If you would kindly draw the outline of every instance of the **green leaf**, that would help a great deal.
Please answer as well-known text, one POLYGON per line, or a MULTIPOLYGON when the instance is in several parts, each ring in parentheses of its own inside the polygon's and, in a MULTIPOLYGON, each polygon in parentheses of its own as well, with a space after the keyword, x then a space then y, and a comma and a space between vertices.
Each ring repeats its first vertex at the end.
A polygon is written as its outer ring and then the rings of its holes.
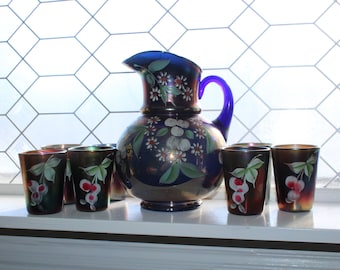
POLYGON ((259 156, 255 156, 247 165, 247 169, 258 169, 265 163, 260 159, 257 157, 259 156))
POLYGON ((170 62, 170 60, 166 59, 168 60, 156 60, 150 63, 148 67, 148 70, 152 72, 155 72, 160 71, 166 67, 170 62))
POLYGON ((81 168, 90 176, 94 176, 96 175, 98 166, 94 165, 96 166, 90 166, 85 168, 81 168))
POLYGON ((197 178, 205 176, 205 174, 196 166, 190 163, 180 163, 180 169, 182 173, 186 176, 190 178, 197 178))
POLYGON ((161 137, 161 136, 165 136, 168 132, 168 128, 164 128, 166 127, 162 128, 161 129, 157 131, 156 136, 161 137))
POLYGON ((214 149, 214 144, 215 142, 212 136, 209 135, 209 133, 207 133, 206 140, 206 152, 209 153, 213 152, 215 148, 214 149))
POLYGON ((147 83, 152 87, 154 86, 156 81, 154 75, 152 73, 148 72, 147 72, 145 76, 147 83))
POLYGON ((185 136, 190 139, 194 139, 194 132, 191 130, 186 129, 185 132, 185 136))
POLYGON ((144 130, 145 130, 144 128, 143 132, 138 132, 133 141, 133 149, 136 156, 138 157, 139 153, 142 143, 142 142, 144 138, 144 130))
POLYGON ((93 177, 101 181, 105 181, 106 175, 107 177, 107 172, 106 167, 107 169, 107 163, 104 158, 104 164, 86 167, 87 168, 82 168, 88 175, 93 177))
POLYGON ((107 171, 106 168, 105 168, 100 165, 99 167, 98 165, 98 169, 97 169, 95 177, 99 180, 105 182, 105 179, 107 175, 107 171))
POLYGON ((52 155, 46 162, 45 166, 49 167, 54 168, 58 166, 61 160, 62 159, 56 158, 55 159, 52 155))
POLYGON ((316 157, 314 154, 310 156, 306 162, 308 164, 315 164, 316 162, 316 157))
POLYGON ((246 169, 242 168, 237 168, 233 170, 230 174, 237 178, 239 178, 243 179, 245 175, 246 171, 246 169))
POLYGON ((108 158, 105 158, 101 163, 101 165, 99 165, 105 169, 109 167, 112 162, 112 160, 108 158))
POLYGON ((304 172, 306 176, 310 178, 313 172, 313 165, 308 163, 306 163, 306 166, 304 168, 304 172))
POLYGON ((54 182, 55 178, 55 170, 51 167, 45 166, 44 169, 44 175, 45 179, 49 181, 54 182))
POLYGON ((179 89, 174 86, 172 86, 166 85, 168 86, 162 86, 166 88, 167 89, 165 89, 167 93, 171 94, 176 96, 181 94, 182 93, 179 89))
POLYGON ((43 172, 45 163, 43 162, 36 164, 32 166, 29 170, 33 175, 38 176, 42 174, 43 172))
POLYGON ((145 126, 143 125, 133 125, 128 128, 128 133, 132 134, 131 133, 141 132, 145 132, 145 126))
POLYGON ((251 169, 246 169, 244 177, 244 180, 252 184, 255 189, 255 185, 256 179, 258 175, 258 170, 254 168, 249 168, 251 169))
POLYGON ((161 184, 170 184, 174 183, 177 179, 180 171, 179 169, 179 165, 176 163, 169 167, 168 170, 161 176, 160 181, 161 184))
POLYGON ((70 179, 72 175, 71 167, 70 163, 70 159, 68 158, 67 157, 66 165, 66 169, 65 173, 66 177, 68 177, 70 179))
POLYGON ((160 92, 161 98, 164 104, 166 104, 168 95, 167 96, 166 87, 160 87, 160 92))
POLYGON ((304 170, 306 163, 304 162, 294 162, 292 163, 288 163, 286 164, 291 170, 292 171, 296 174, 298 174, 302 171, 304 170))

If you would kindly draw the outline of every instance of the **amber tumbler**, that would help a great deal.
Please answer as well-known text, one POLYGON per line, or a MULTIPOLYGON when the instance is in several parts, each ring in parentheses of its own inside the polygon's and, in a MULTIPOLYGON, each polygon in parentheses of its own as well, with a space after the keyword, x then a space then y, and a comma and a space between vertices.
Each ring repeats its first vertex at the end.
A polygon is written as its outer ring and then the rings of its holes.
POLYGON ((266 191, 268 169, 270 154, 270 147, 238 146, 230 146, 222 150, 223 167, 224 173, 225 184, 227 195, 227 201, 228 211, 233 214, 242 215, 256 215, 261 214, 263 210, 266 191))
POLYGON ((50 214, 60 212, 63 207, 63 200, 64 178, 66 163, 66 150, 34 150, 21 153, 19 155, 21 171, 24 190, 27 210, 30 214, 50 214))
POLYGON ((108 206, 110 198, 110 188, 113 169, 115 152, 113 147, 107 146, 81 146, 68 149, 68 155, 70 162, 74 183, 76 202, 76 208, 80 211, 86 211, 90 212, 95 211, 105 210, 108 206))
POLYGON ((315 145, 301 144, 286 144, 284 145, 276 145, 272 147, 272 152, 273 166, 278 206, 280 210, 292 212, 309 211, 313 206, 317 172, 317 166, 320 148, 315 145))

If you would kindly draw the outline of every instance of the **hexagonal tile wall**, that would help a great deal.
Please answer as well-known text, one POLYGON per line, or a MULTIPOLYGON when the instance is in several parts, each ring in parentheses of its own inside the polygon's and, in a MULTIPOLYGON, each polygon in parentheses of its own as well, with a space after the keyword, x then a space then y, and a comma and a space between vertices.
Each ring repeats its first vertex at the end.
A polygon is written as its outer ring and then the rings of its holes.
MULTIPOLYGON (((0 2, 0 183, 20 183, 18 152, 40 147, 46 144, 69 143, 112 143, 117 141, 126 126, 140 114, 139 110, 143 103, 142 82, 139 76, 121 63, 135 53, 147 50, 163 50, 181 55, 197 63, 203 70, 202 77, 214 74, 225 78, 233 91, 235 100, 234 116, 230 129, 228 143, 251 141, 262 141, 275 143, 313 143, 321 146, 321 150, 318 187, 340 187, 340 166, 338 156, 340 141, 339 119, 340 87, 339 67, 340 60, 339 1, 327 0, 276 0, 201 0, 153 0, 139 1, 127 0, 29 1, 14 0, 0 2)), ((213 119, 219 112, 221 95, 217 86, 210 86, 201 103, 204 118, 213 119)))

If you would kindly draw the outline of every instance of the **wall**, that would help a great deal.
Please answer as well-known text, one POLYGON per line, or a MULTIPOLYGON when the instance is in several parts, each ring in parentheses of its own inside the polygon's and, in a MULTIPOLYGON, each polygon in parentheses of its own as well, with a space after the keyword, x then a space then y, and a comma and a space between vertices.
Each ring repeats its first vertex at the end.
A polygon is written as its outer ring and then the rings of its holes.
MULTIPOLYGON (((158 0, 92 1, 86 0, 70 1, 0 0, 0 184, 21 183, 17 153, 50 144, 63 143, 81 143, 86 144, 116 142, 126 126, 138 116, 143 101, 141 78, 122 64, 123 60, 136 53, 147 50, 165 50, 184 56, 197 63, 203 70, 202 77, 213 74, 223 77, 232 89, 235 101, 235 111, 227 143, 254 141, 277 143, 313 143, 322 147, 319 168, 319 187, 340 188, 340 165, 338 155, 340 148, 339 116, 340 112, 340 75, 340 33, 338 29, 340 22, 340 2, 331 0, 254 0, 235 0, 231 1, 215 0, 158 0)), ((220 111, 222 92, 215 86, 210 86, 201 102, 204 117, 214 119, 220 111)))

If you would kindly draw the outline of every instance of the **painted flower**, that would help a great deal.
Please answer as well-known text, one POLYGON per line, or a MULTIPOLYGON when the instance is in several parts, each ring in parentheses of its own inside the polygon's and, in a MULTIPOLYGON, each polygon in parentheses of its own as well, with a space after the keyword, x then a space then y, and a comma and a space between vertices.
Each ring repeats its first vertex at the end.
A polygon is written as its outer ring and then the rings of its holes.
POLYGON ((193 96, 193 92, 191 88, 188 87, 183 91, 182 96, 183 94, 183 99, 186 101, 191 101, 191 100, 193 96))
POLYGON ((155 148, 157 148, 157 146, 159 143, 157 139, 158 138, 156 138, 152 136, 153 137, 147 138, 147 140, 146 145, 147 149, 151 149, 151 150, 155 148))
POLYGON ((186 153, 181 151, 178 151, 178 150, 170 154, 171 158, 171 161, 175 163, 180 163, 185 162, 187 161, 186 157, 186 153))
POLYGON ((149 136, 155 133, 156 129, 155 126, 151 125, 147 125, 145 131, 145 135, 149 136))
POLYGON ((165 162, 167 159, 168 155, 168 151, 164 148, 163 147, 160 149, 158 149, 158 151, 156 155, 156 157, 157 157, 159 161, 165 162))
POLYGON ((171 79, 170 75, 166 72, 160 72, 160 73, 157 77, 158 80, 157 80, 159 84, 163 86, 167 85, 170 79, 171 79))
POLYGON ((198 143, 192 143, 194 144, 190 147, 191 149, 191 153, 194 154, 194 155, 199 157, 199 156, 203 155, 203 150, 202 145, 201 145, 198 143))
POLYGON ((157 116, 152 116, 147 119, 147 124, 157 124, 160 120, 161 119, 157 116))
POLYGON ((187 79, 187 78, 182 75, 178 76, 180 75, 176 76, 175 81, 174 79, 175 86, 179 89, 185 89, 186 85, 188 84, 187 79))
POLYGON ((153 101, 158 101, 158 100, 160 96, 160 89, 159 89, 156 87, 154 87, 149 93, 150 97, 149 98, 153 101))
POLYGON ((194 132, 195 136, 199 138, 200 139, 204 139, 206 135, 206 132, 203 127, 198 127, 198 128, 194 130, 194 132))
POLYGON ((293 202, 299 199, 301 191, 304 189, 305 185, 304 181, 302 180, 298 180, 297 177, 293 176, 288 176, 285 181, 286 186, 290 189, 290 190, 287 195, 286 201, 289 203, 293 202))

